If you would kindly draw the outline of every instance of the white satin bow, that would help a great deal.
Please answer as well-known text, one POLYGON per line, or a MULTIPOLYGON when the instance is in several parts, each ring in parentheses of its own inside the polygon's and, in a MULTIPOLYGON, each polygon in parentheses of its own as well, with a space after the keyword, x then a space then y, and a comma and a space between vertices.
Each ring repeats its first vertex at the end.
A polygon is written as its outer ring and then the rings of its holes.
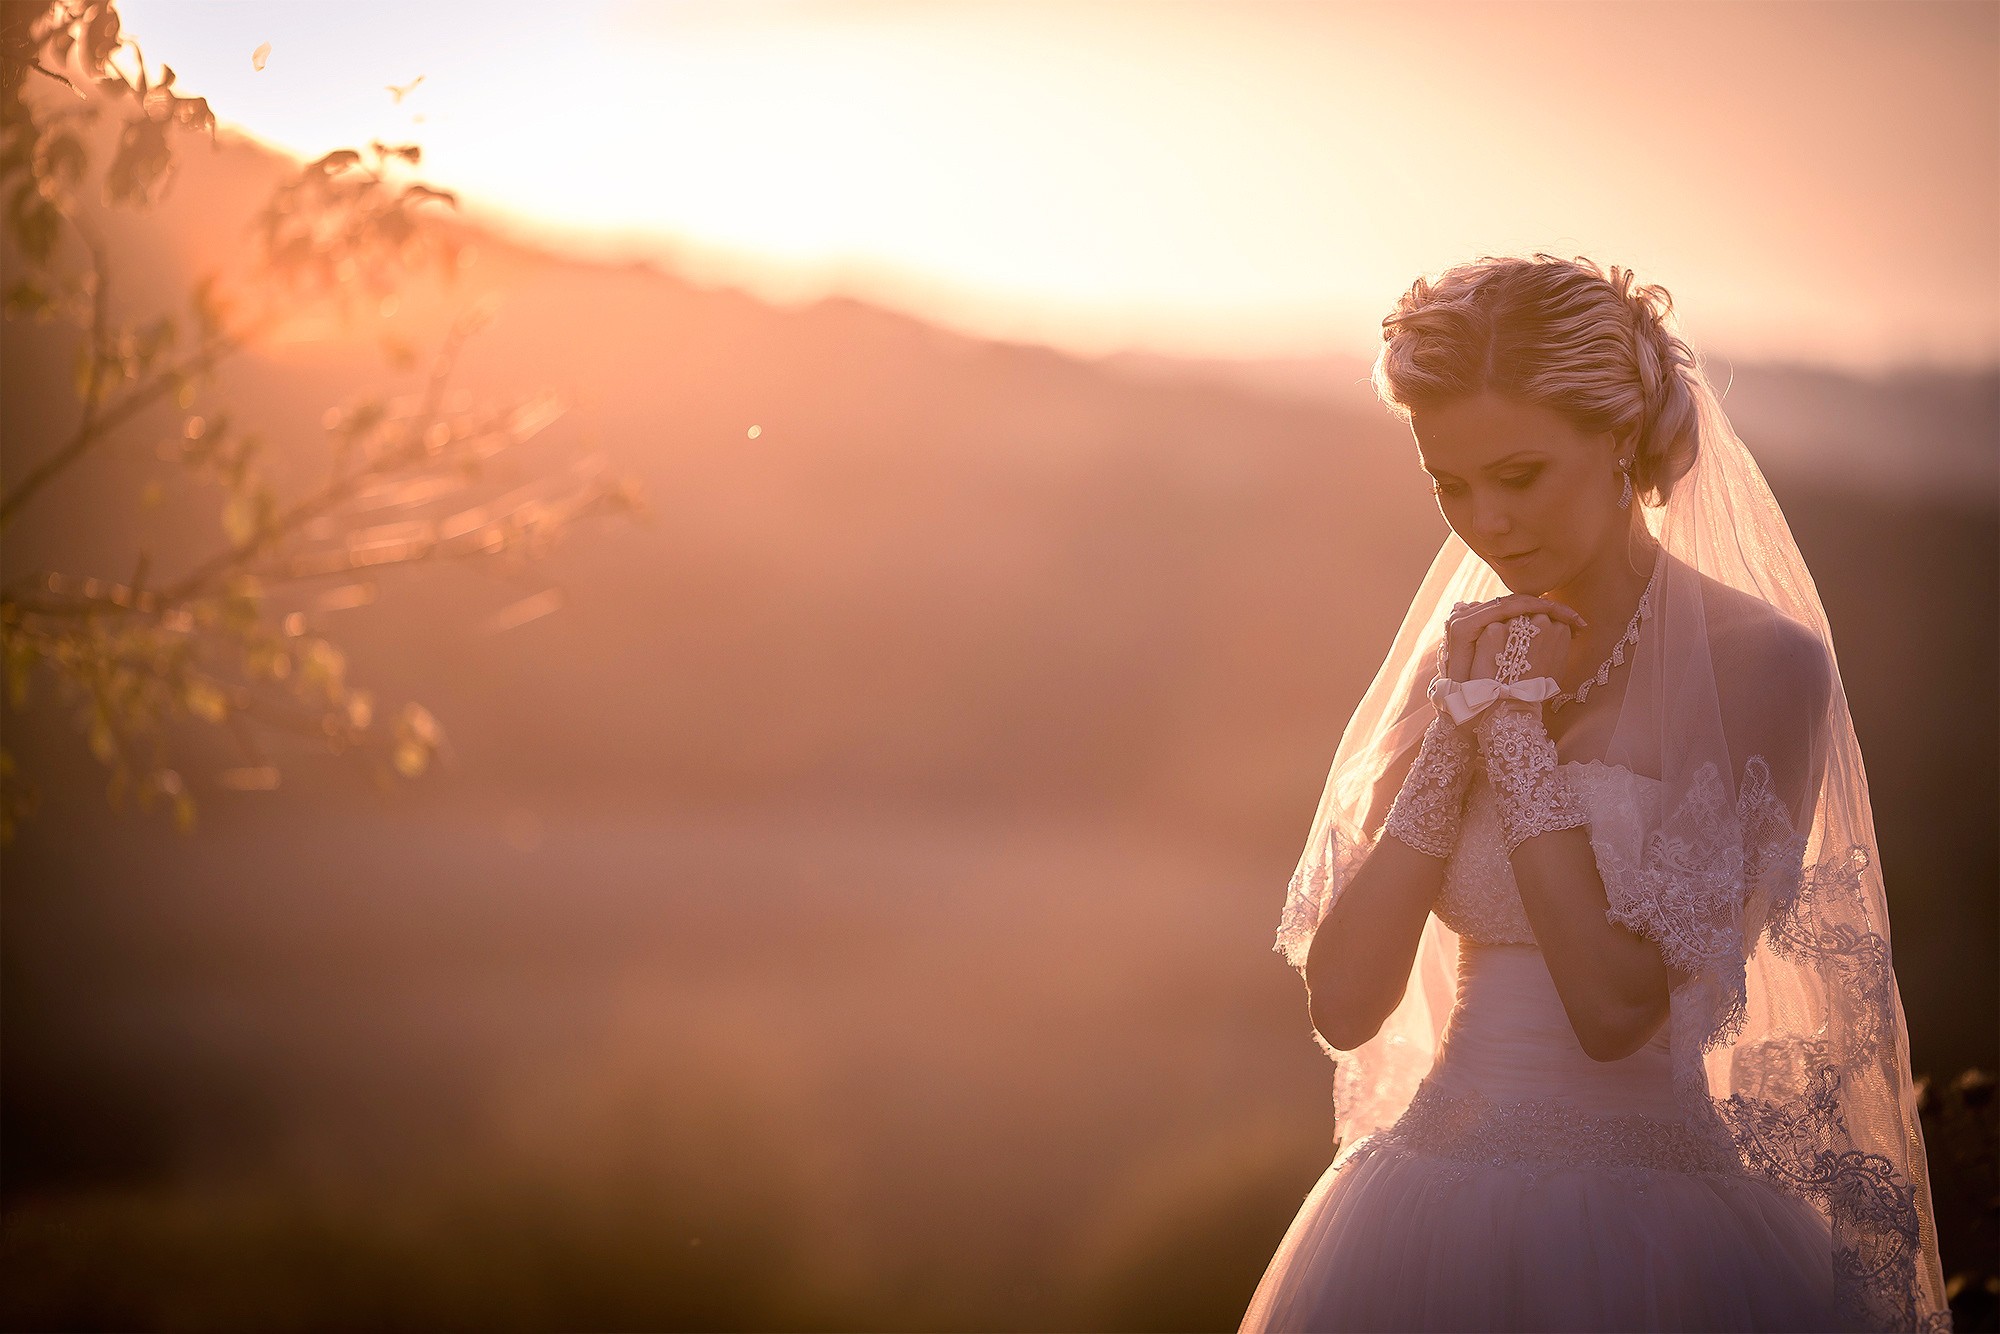
POLYGON ((1559 685, 1552 677, 1542 676, 1505 683, 1489 678, 1476 678, 1465 682, 1452 681, 1440 687, 1434 686, 1433 697, 1450 715, 1455 723, 1461 725, 1502 699, 1511 699, 1529 703, 1539 703, 1559 693, 1559 685))

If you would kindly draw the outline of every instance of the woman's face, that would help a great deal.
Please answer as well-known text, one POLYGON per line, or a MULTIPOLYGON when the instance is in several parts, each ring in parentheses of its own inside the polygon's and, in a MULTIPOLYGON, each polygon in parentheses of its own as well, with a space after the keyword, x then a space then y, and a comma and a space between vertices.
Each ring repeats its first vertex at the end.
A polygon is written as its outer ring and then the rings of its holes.
POLYGON ((1552 410, 1507 399, 1487 391, 1411 417, 1422 463, 1445 520, 1471 550, 1493 569, 1512 592, 1540 595, 1565 586, 1625 531, 1632 510, 1617 507, 1623 484, 1610 433, 1584 434, 1552 410))

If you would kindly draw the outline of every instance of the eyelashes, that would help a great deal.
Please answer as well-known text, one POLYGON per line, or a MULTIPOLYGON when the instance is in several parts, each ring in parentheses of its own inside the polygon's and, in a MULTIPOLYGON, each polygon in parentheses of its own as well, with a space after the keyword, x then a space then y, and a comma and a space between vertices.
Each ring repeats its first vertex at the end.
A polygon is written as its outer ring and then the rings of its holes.
MULTIPOLYGON (((1514 490, 1524 490, 1536 480, 1541 470, 1537 468, 1527 472, 1500 478, 1502 484, 1514 490)), ((1455 485, 1446 485, 1433 481, 1431 488, 1433 495, 1440 498, 1457 494, 1462 488, 1455 485)))

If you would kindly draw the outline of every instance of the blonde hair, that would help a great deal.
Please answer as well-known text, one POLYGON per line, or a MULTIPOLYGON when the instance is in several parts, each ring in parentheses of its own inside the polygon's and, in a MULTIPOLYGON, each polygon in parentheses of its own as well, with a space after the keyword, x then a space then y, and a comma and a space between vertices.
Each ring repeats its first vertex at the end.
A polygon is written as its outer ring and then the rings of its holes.
POLYGON ((1672 298, 1662 286, 1634 284, 1634 273, 1614 264, 1607 273, 1586 257, 1569 260, 1538 252, 1530 258, 1487 256, 1416 281, 1382 322, 1384 343, 1371 375, 1377 394, 1400 418, 1486 391, 1556 412, 1583 432, 1611 431, 1621 446, 1620 457, 1632 457, 1633 486, 1644 503, 1663 506, 1675 483, 1694 466, 1699 444, 1699 411, 1690 376, 1698 373, 1695 354, 1671 326, 1672 298))

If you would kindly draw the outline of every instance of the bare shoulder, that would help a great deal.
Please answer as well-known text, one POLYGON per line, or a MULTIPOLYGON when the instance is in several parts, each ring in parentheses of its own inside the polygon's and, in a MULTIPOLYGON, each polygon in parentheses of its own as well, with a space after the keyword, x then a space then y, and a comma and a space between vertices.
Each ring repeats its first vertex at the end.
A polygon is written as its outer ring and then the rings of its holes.
POLYGON ((1831 691, 1835 669, 1819 634, 1763 599, 1702 574, 1701 581, 1705 618, 1723 686, 1753 697, 1767 697, 1775 693, 1800 697, 1801 701, 1823 702, 1831 691))

